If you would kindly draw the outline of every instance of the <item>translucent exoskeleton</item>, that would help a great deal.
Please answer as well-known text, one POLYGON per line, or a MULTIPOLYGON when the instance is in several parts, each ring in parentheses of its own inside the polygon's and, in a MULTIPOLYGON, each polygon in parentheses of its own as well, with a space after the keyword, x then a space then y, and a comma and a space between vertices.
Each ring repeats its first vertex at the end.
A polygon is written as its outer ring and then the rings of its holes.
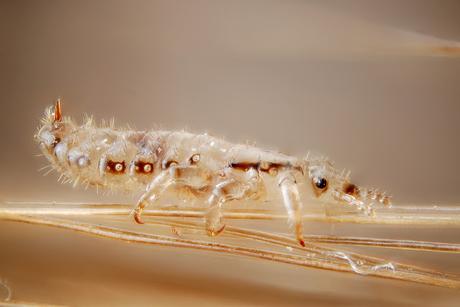
POLYGON ((378 191, 357 186, 351 182, 348 173, 338 172, 328 160, 310 157, 298 158, 248 145, 238 145, 204 134, 194 134, 182 131, 137 131, 118 129, 111 127, 96 127, 90 118, 79 127, 69 118, 62 116, 61 103, 58 99, 54 107, 48 109, 36 136, 42 151, 54 168, 66 178, 75 183, 98 187, 126 190, 132 192, 143 192, 134 211, 134 218, 137 223, 142 224, 142 211, 148 206, 155 207, 164 193, 169 190, 191 192, 182 194, 201 200, 206 204, 205 227, 208 235, 215 236, 222 232, 226 225, 223 212, 231 206, 233 201, 256 201, 262 209, 267 200, 282 200, 288 217, 288 223, 292 229, 299 244, 304 245, 302 209, 310 200, 315 199, 350 207, 367 215, 372 215, 376 207, 390 204, 389 197, 378 191))

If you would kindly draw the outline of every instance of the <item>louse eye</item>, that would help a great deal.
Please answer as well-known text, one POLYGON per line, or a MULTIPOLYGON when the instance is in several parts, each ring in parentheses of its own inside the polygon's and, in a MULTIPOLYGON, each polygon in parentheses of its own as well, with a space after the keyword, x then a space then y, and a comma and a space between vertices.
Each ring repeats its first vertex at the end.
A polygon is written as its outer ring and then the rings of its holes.
POLYGON ((314 179, 314 183, 317 189, 323 190, 327 188, 328 183, 326 179, 321 177, 318 177, 314 179))

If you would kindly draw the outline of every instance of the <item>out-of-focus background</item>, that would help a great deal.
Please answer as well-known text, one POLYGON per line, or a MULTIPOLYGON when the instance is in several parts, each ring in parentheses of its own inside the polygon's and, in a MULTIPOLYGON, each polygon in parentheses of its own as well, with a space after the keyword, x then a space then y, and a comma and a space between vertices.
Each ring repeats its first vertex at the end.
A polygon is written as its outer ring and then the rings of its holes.
MULTIPOLYGON (((55 173, 44 178, 37 170, 47 162, 33 155, 38 152, 33 135, 45 108, 60 96, 63 100, 64 113, 80 120, 85 112, 99 119, 115 117, 118 124, 128 123, 139 129, 160 128, 207 132, 237 142, 255 141, 260 146, 299 155, 311 150, 325 154, 342 167, 350 168, 356 182, 390 191, 396 203, 457 204, 460 200, 460 140, 460 65, 458 43, 460 39, 460 3, 456 1, 267 1, 2 1, 0 5, 0 93, 2 119, 0 123, 0 200, 134 201, 135 197, 120 195, 108 197, 57 183, 55 173)), ((42 227, 2 222, 0 226, 0 277, 8 281, 16 300, 79 306, 102 305, 304 305, 321 306, 416 305, 459 306, 460 296, 457 291, 316 270, 307 270, 285 265, 193 251, 130 245, 42 227)), ((400 237, 458 242, 458 229, 362 227, 353 231, 363 236, 389 232, 400 237)), ((460 263, 457 255, 404 252, 372 251, 377 255, 458 273, 460 263)), ((348 233, 343 225, 312 225, 310 231, 329 234, 348 233)))

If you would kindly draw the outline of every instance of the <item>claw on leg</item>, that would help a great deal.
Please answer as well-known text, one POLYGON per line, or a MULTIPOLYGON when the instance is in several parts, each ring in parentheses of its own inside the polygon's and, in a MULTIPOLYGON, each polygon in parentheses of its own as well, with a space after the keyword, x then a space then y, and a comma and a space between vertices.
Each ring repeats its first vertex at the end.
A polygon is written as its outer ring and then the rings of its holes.
POLYGON ((218 235, 223 232, 224 229, 226 225, 223 221, 223 217, 222 210, 218 205, 211 207, 208 211, 205 217, 205 224, 207 235, 213 237, 218 235))
POLYGON ((305 247, 305 242, 303 236, 303 230, 302 223, 297 223, 296 226, 296 237, 298 242, 301 246, 305 247))
POLYGON ((207 227, 206 231, 208 236, 213 237, 217 236, 224 231, 226 225, 224 224, 223 223, 222 227, 216 230, 215 229, 211 229, 207 227))
POLYGON ((134 211, 134 219, 137 224, 144 224, 144 222, 141 217, 143 211, 145 207, 145 205, 143 201, 141 201, 137 206, 134 211))

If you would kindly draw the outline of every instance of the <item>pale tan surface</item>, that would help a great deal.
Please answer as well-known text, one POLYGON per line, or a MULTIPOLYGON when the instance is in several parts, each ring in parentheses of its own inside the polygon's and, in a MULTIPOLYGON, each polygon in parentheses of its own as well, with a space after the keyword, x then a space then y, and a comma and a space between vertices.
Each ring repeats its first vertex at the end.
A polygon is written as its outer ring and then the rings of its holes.
MULTIPOLYGON (((459 130, 460 63, 458 58, 426 56, 432 45, 439 41, 430 37, 451 41, 460 41, 459 5, 457 1, 416 1, 373 3, 366 1, 220 1, 188 1, 180 4, 167 1, 100 2, 84 1, 1 1, 0 6, 0 98, 2 105, 0 198, 11 200, 136 200, 125 196, 104 197, 56 183, 56 175, 43 177, 36 171, 45 161, 32 155, 39 152, 31 137, 44 108, 58 96, 64 98, 64 112, 80 119, 84 111, 100 118, 116 117, 118 123, 129 123, 141 129, 159 126, 172 129, 185 127, 197 132, 206 131, 234 141, 253 140, 264 146, 302 155, 311 149, 326 154, 341 166, 350 168, 359 183, 383 188, 395 195, 395 202, 458 202, 460 198, 459 130), (428 36, 421 39, 415 32, 428 36)), ((301 270, 291 266, 198 252, 131 245, 28 225, 0 223, 0 277, 8 280, 17 300, 76 305, 217 305, 346 305, 419 305, 458 306, 460 294, 456 291, 314 270, 301 270)), ((311 225, 308 231, 320 233, 359 233, 458 242, 460 230, 352 228, 311 225)), ((459 255, 380 251, 391 259, 420 264, 460 273, 459 255)))

